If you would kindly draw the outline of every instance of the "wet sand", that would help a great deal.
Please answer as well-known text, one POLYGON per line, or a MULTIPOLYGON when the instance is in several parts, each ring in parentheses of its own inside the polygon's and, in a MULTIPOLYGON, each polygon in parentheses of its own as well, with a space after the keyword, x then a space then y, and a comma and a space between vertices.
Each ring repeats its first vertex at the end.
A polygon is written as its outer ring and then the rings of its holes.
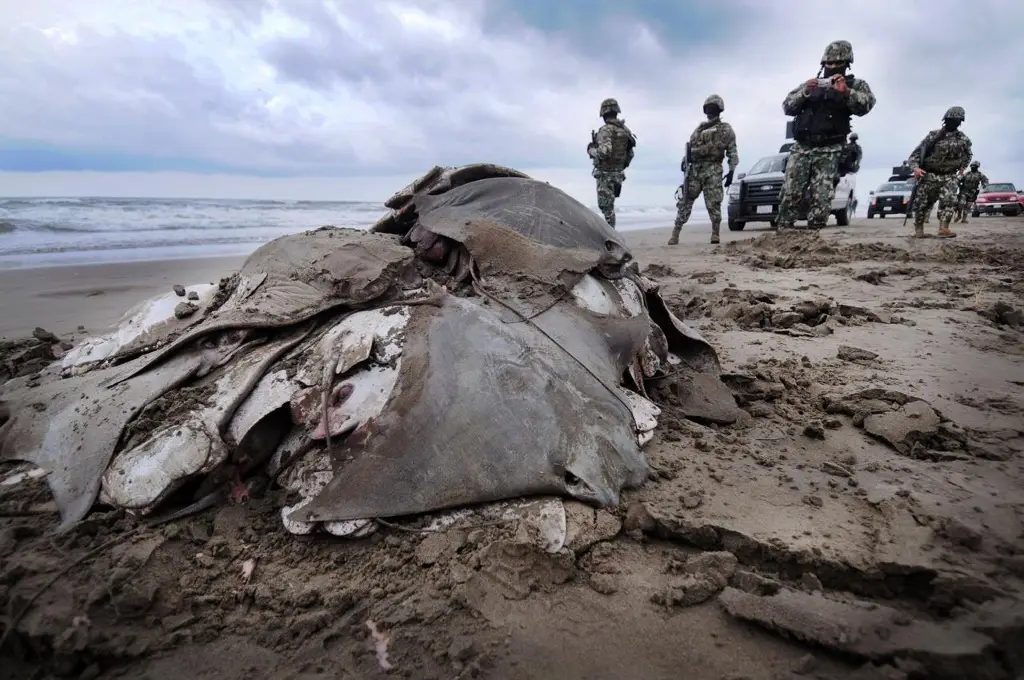
POLYGON ((245 258, 209 258, 194 260, 174 260, 0 271, 0 336, 12 339, 27 336, 37 325, 60 335, 72 333, 81 325, 91 333, 101 332, 114 324, 132 305, 164 292, 177 283, 186 284, 217 281, 221 276, 236 269, 245 258))

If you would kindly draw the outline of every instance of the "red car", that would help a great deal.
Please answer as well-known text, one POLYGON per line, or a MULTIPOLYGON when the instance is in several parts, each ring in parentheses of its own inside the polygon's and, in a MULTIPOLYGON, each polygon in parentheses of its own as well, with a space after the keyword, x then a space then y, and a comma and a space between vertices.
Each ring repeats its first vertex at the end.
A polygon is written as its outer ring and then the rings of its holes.
POLYGON ((982 214, 993 214, 1000 213, 1009 217, 1014 217, 1024 213, 1024 196, 1019 194, 1013 183, 990 183, 983 188, 974 204, 972 211, 972 217, 978 217, 982 214))

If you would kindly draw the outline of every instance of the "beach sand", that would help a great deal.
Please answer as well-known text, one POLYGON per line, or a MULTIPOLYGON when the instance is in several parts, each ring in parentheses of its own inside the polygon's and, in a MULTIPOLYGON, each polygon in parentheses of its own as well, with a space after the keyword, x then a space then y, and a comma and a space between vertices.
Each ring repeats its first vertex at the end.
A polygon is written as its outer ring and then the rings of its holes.
MULTIPOLYGON (((741 413, 732 425, 685 417, 676 409, 684 387, 665 388, 654 397, 663 410, 655 439, 645 448, 656 474, 641 488, 624 493, 620 507, 606 511, 574 506, 573 552, 553 556, 531 551, 494 526, 429 534, 386 529, 361 542, 286 535, 279 525, 277 497, 223 507, 140 534, 129 545, 102 545, 137 523, 118 514, 96 516, 67 536, 49 537, 55 509, 40 482, 0 488, 0 611, 18 609, 61 568, 97 550, 37 600, 0 656, 0 679, 57 671, 72 677, 365 678, 611 679, 774 680, 794 678, 905 679, 916 667, 921 677, 1011 679, 1024 672, 1019 652, 1024 584, 1024 334, 1021 319, 1024 219, 989 218, 958 226, 954 241, 912 240, 900 220, 857 220, 850 227, 772 235, 762 229, 723 234, 723 246, 709 246, 707 228, 689 228, 680 247, 666 247, 667 229, 625 234, 643 271, 660 283, 665 302, 715 347, 741 413), (374 644, 386 646, 393 671, 383 672, 374 644), (246 564, 256 566, 251 582, 241 576, 246 564), (867 601, 866 609, 838 603, 867 601)), ((25 336, 37 325, 64 336, 82 325, 95 334, 116 321, 130 305, 180 284, 214 281, 237 267, 238 260, 199 260, 0 272, 2 335, 25 336)))
POLYGON ((28 336, 37 325, 59 335, 73 333, 80 325, 90 333, 101 332, 114 324, 134 304, 167 291, 175 284, 214 282, 240 265, 244 258, 210 258, 193 260, 174 260, 0 271, 0 336, 11 339, 28 336))

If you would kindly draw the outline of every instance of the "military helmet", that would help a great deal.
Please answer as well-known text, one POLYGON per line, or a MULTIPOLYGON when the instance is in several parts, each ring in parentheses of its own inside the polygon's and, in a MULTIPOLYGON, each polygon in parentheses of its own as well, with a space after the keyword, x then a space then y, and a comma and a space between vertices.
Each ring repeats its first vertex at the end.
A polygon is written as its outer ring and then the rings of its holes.
POLYGON ((980 161, 975 160, 971 162, 970 167, 974 169, 976 169, 980 167, 980 161))
POLYGON ((965 110, 959 106, 951 106, 945 113, 942 120, 952 120, 965 121, 965 110))
POLYGON ((859 135, 855 132, 851 134, 849 138, 851 142, 856 141, 859 137, 859 135))
POLYGON ((706 107, 710 105, 716 105, 720 111, 724 111, 724 102, 722 98, 717 94, 710 94, 703 103, 703 107, 706 107))
POLYGON ((845 40, 838 40, 830 43, 826 48, 821 59, 821 63, 840 62, 846 62, 850 64, 854 63, 854 58, 853 49, 851 43, 845 40))
POLYGON ((617 114, 622 112, 616 99, 612 98, 607 98, 601 102, 599 115, 602 117, 608 113, 613 113, 617 114))

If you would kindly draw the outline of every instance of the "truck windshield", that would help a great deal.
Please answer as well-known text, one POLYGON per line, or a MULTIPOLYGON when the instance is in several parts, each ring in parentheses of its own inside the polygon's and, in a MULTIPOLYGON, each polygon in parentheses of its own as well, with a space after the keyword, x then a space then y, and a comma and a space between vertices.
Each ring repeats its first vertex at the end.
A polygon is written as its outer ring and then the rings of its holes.
POLYGON ((1000 183, 998 184, 990 184, 985 187, 983 191, 984 193, 1001 192, 1007 192, 1014 193, 1015 189, 1014 185, 1010 183, 1000 183))
POLYGON ((774 172, 785 172, 785 162, 786 156, 770 156, 762 159, 755 163, 747 175, 753 175, 774 172))
POLYGON ((879 186, 876 193, 891 192, 904 192, 912 190, 912 185, 903 182, 886 183, 879 186))

